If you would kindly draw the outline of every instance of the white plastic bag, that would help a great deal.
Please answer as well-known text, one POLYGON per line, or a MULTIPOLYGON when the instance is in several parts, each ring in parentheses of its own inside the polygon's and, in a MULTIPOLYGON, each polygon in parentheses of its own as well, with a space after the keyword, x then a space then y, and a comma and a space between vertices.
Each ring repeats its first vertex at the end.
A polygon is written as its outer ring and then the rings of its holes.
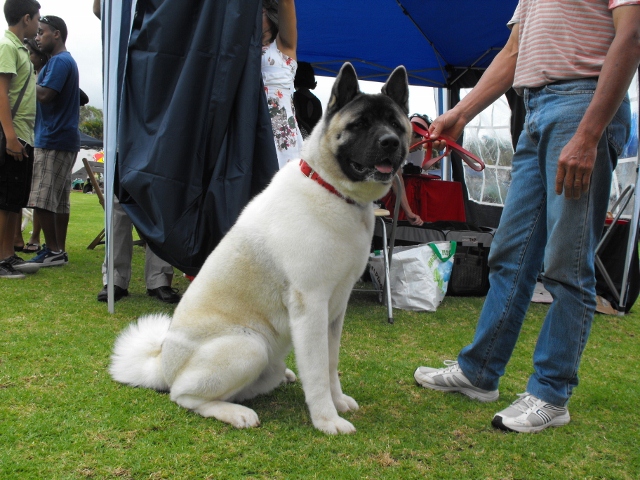
MULTIPOLYGON (((445 296, 453 264, 453 258, 456 248, 456 241, 442 241, 412 246, 394 248, 390 270, 391 299, 393 308, 417 311, 435 311, 445 296)), ((378 288, 384 283, 384 263, 383 256, 372 254, 369 261, 371 277, 378 288)))

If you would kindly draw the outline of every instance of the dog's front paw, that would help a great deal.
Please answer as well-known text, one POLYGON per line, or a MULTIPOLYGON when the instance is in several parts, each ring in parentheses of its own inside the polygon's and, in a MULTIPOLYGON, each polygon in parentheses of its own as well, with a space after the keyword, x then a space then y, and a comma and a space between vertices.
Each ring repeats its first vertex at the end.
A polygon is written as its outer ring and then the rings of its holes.
POLYGON ((297 378, 294 372, 286 367, 284 374, 284 381, 287 383, 291 383, 296 382, 297 378))
POLYGON ((334 403, 336 410, 340 412, 355 411, 359 409, 357 402, 351 397, 347 395, 342 394, 340 398, 334 399, 334 403))
POLYGON ((313 423, 316 428, 328 434, 347 434, 354 433, 356 430, 352 424, 346 420, 338 416, 330 420, 326 419, 314 419, 313 423))

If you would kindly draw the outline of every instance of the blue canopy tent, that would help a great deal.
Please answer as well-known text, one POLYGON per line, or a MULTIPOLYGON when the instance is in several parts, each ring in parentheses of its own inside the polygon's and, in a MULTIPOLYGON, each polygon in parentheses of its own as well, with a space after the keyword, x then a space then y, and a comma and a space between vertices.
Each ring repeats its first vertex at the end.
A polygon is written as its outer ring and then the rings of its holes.
POLYGON ((449 88, 455 84, 461 70, 486 68, 499 50, 505 45, 509 32, 506 26, 516 7, 518 0, 487 0, 480 2, 476 0, 352 0, 345 2, 330 0, 296 0, 298 24, 298 59, 312 63, 318 75, 335 76, 344 62, 349 61, 354 65, 360 79, 384 82, 393 69, 402 63, 407 69, 411 85, 449 88))
MULTIPOLYGON (((121 203, 156 253, 183 270, 194 272, 233 222, 234 218, 253 193, 269 179, 274 153, 264 141, 264 113, 244 123, 237 117, 230 123, 211 120, 219 110, 229 111, 222 99, 210 100, 212 81, 220 91, 232 91, 235 99, 242 97, 235 88, 243 83, 248 84, 246 76, 239 80, 238 72, 255 74, 255 86, 261 81, 251 60, 245 70, 241 62, 231 68, 215 68, 230 50, 235 55, 247 55, 238 47, 249 48, 251 58, 256 52, 256 32, 260 31, 259 2, 254 0, 240 8, 235 1, 207 0, 188 6, 179 0, 111 0, 102 2, 104 57, 107 266, 112 276, 110 219, 115 178, 124 173, 121 203), (202 164, 203 153, 239 154, 243 169, 232 163, 219 162, 204 170, 207 175, 187 181, 189 204, 181 196, 173 197, 177 206, 170 205, 171 194, 155 196, 150 202, 146 197, 158 183, 169 187, 171 178, 163 174, 162 163, 185 151, 190 153, 184 161, 195 158, 202 164), (266 163, 262 167, 256 159, 249 159, 263 174, 259 181, 239 184, 231 190, 226 173, 230 170, 236 182, 239 174, 251 175, 246 168, 247 156, 253 153, 242 144, 228 144, 227 125, 251 127, 248 132, 266 163), (168 208, 177 219, 181 209, 199 210, 208 230, 204 231, 202 222, 167 222, 164 214, 168 208), (210 181, 212 173, 219 181, 214 193, 201 200, 191 187, 200 180, 210 181), (166 105, 176 113, 175 117, 163 119, 157 116, 158 105, 166 105), (198 133, 195 138, 183 123, 198 118, 198 133), (180 99, 190 110, 180 112, 179 106, 167 101, 167 96, 180 99), (255 26, 247 18, 247 8, 256 9, 255 26), (179 241, 170 235, 183 234, 185 249, 178 249, 179 241), (203 92, 208 92, 204 101, 189 101, 203 92), (232 47, 223 53, 211 46, 216 40, 221 48, 232 47), (184 79, 187 88, 177 92, 175 88, 184 79), (234 207, 224 209, 225 197, 234 207), (175 50, 177 44, 184 48, 183 54, 175 50), (165 63, 154 63, 167 54, 165 63), (182 75, 182 67, 190 69, 187 75, 182 75), (201 128, 202 121, 214 129, 201 128), (195 51, 196 61, 188 58, 195 51), (145 120, 150 115, 154 116, 151 123, 145 120), (119 169, 115 169, 117 150, 119 169), (170 72, 164 77, 163 68, 170 72)), ((465 70, 485 68, 505 43, 509 32, 505 26, 516 5, 517 0, 453 0, 351 0, 347 2, 332 0, 296 0, 299 33, 298 58, 313 64, 320 75, 335 75, 346 60, 352 63, 361 79, 384 81, 395 66, 402 64, 408 69, 410 84, 452 88, 465 70)), ((169 169, 171 173, 199 174, 192 168, 177 168, 175 162, 169 169)), ((255 112, 264 110, 261 99, 250 94, 255 112)), ((112 281, 109 281, 109 310, 113 311, 112 281)))
MULTIPOLYGON (((407 68, 411 85, 437 87, 439 92, 437 106, 439 115, 459 101, 460 89, 474 86, 484 70, 506 43, 510 32, 507 26, 517 5, 517 0, 488 0, 481 2, 470 0, 352 0, 348 2, 297 0, 298 36, 298 59, 312 63, 317 74, 327 76, 335 76, 344 62, 349 61, 354 65, 360 79, 383 82, 397 65, 402 64, 407 68)), ((502 206, 482 205, 466 201, 467 218, 471 222, 488 226, 497 226, 502 210, 502 206)), ((461 159, 454 153, 450 161, 443 164, 443 178, 462 182, 465 201, 467 196, 461 159)), ((524 109, 521 101, 513 90, 507 96, 513 112, 512 121, 513 138, 518 138, 524 117, 524 109)))

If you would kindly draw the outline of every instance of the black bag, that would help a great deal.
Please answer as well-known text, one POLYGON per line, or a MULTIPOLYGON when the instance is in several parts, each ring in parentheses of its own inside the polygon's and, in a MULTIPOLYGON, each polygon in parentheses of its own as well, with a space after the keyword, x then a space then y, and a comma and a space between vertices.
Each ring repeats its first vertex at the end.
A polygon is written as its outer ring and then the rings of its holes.
POLYGON ((458 247, 454 257, 454 262, 447 290, 447 295, 454 296, 485 296, 489 289, 489 276, 488 257, 489 249, 481 245, 475 246, 466 246, 462 245, 458 247))
POLYGON ((6 137, 3 130, 1 126, 0 127, 0 167, 4 166, 6 159, 6 137))

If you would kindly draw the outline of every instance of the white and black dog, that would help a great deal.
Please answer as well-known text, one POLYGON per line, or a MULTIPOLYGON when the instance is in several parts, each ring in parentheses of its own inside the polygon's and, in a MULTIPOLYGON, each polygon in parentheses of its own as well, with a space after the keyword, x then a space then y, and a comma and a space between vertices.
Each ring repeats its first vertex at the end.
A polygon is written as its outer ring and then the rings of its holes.
POLYGON ((293 345, 299 374, 314 427, 331 434, 355 432, 354 426, 337 414, 358 409, 355 399, 343 394, 337 369, 342 326, 351 289, 366 267, 374 225, 373 201, 387 194, 396 172, 407 155, 411 128, 408 119, 408 87, 405 67, 397 67, 383 87, 381 94, 371 95, 360 92, 354 68, 346 63, 337 77, 325 115, 303 146, 303 161, 289 163, 275 175, 268 187, 248 204, 233 227, 208 258, 171 317, 164 315, 143 316, 124 330, 116 341, 109 373, 119 382, 170 392, 170 399, 186 408, 241 428, 259 426, 258 414, 237 403, 271 391, 283 382, 297 379, 284 360, 293 345))

